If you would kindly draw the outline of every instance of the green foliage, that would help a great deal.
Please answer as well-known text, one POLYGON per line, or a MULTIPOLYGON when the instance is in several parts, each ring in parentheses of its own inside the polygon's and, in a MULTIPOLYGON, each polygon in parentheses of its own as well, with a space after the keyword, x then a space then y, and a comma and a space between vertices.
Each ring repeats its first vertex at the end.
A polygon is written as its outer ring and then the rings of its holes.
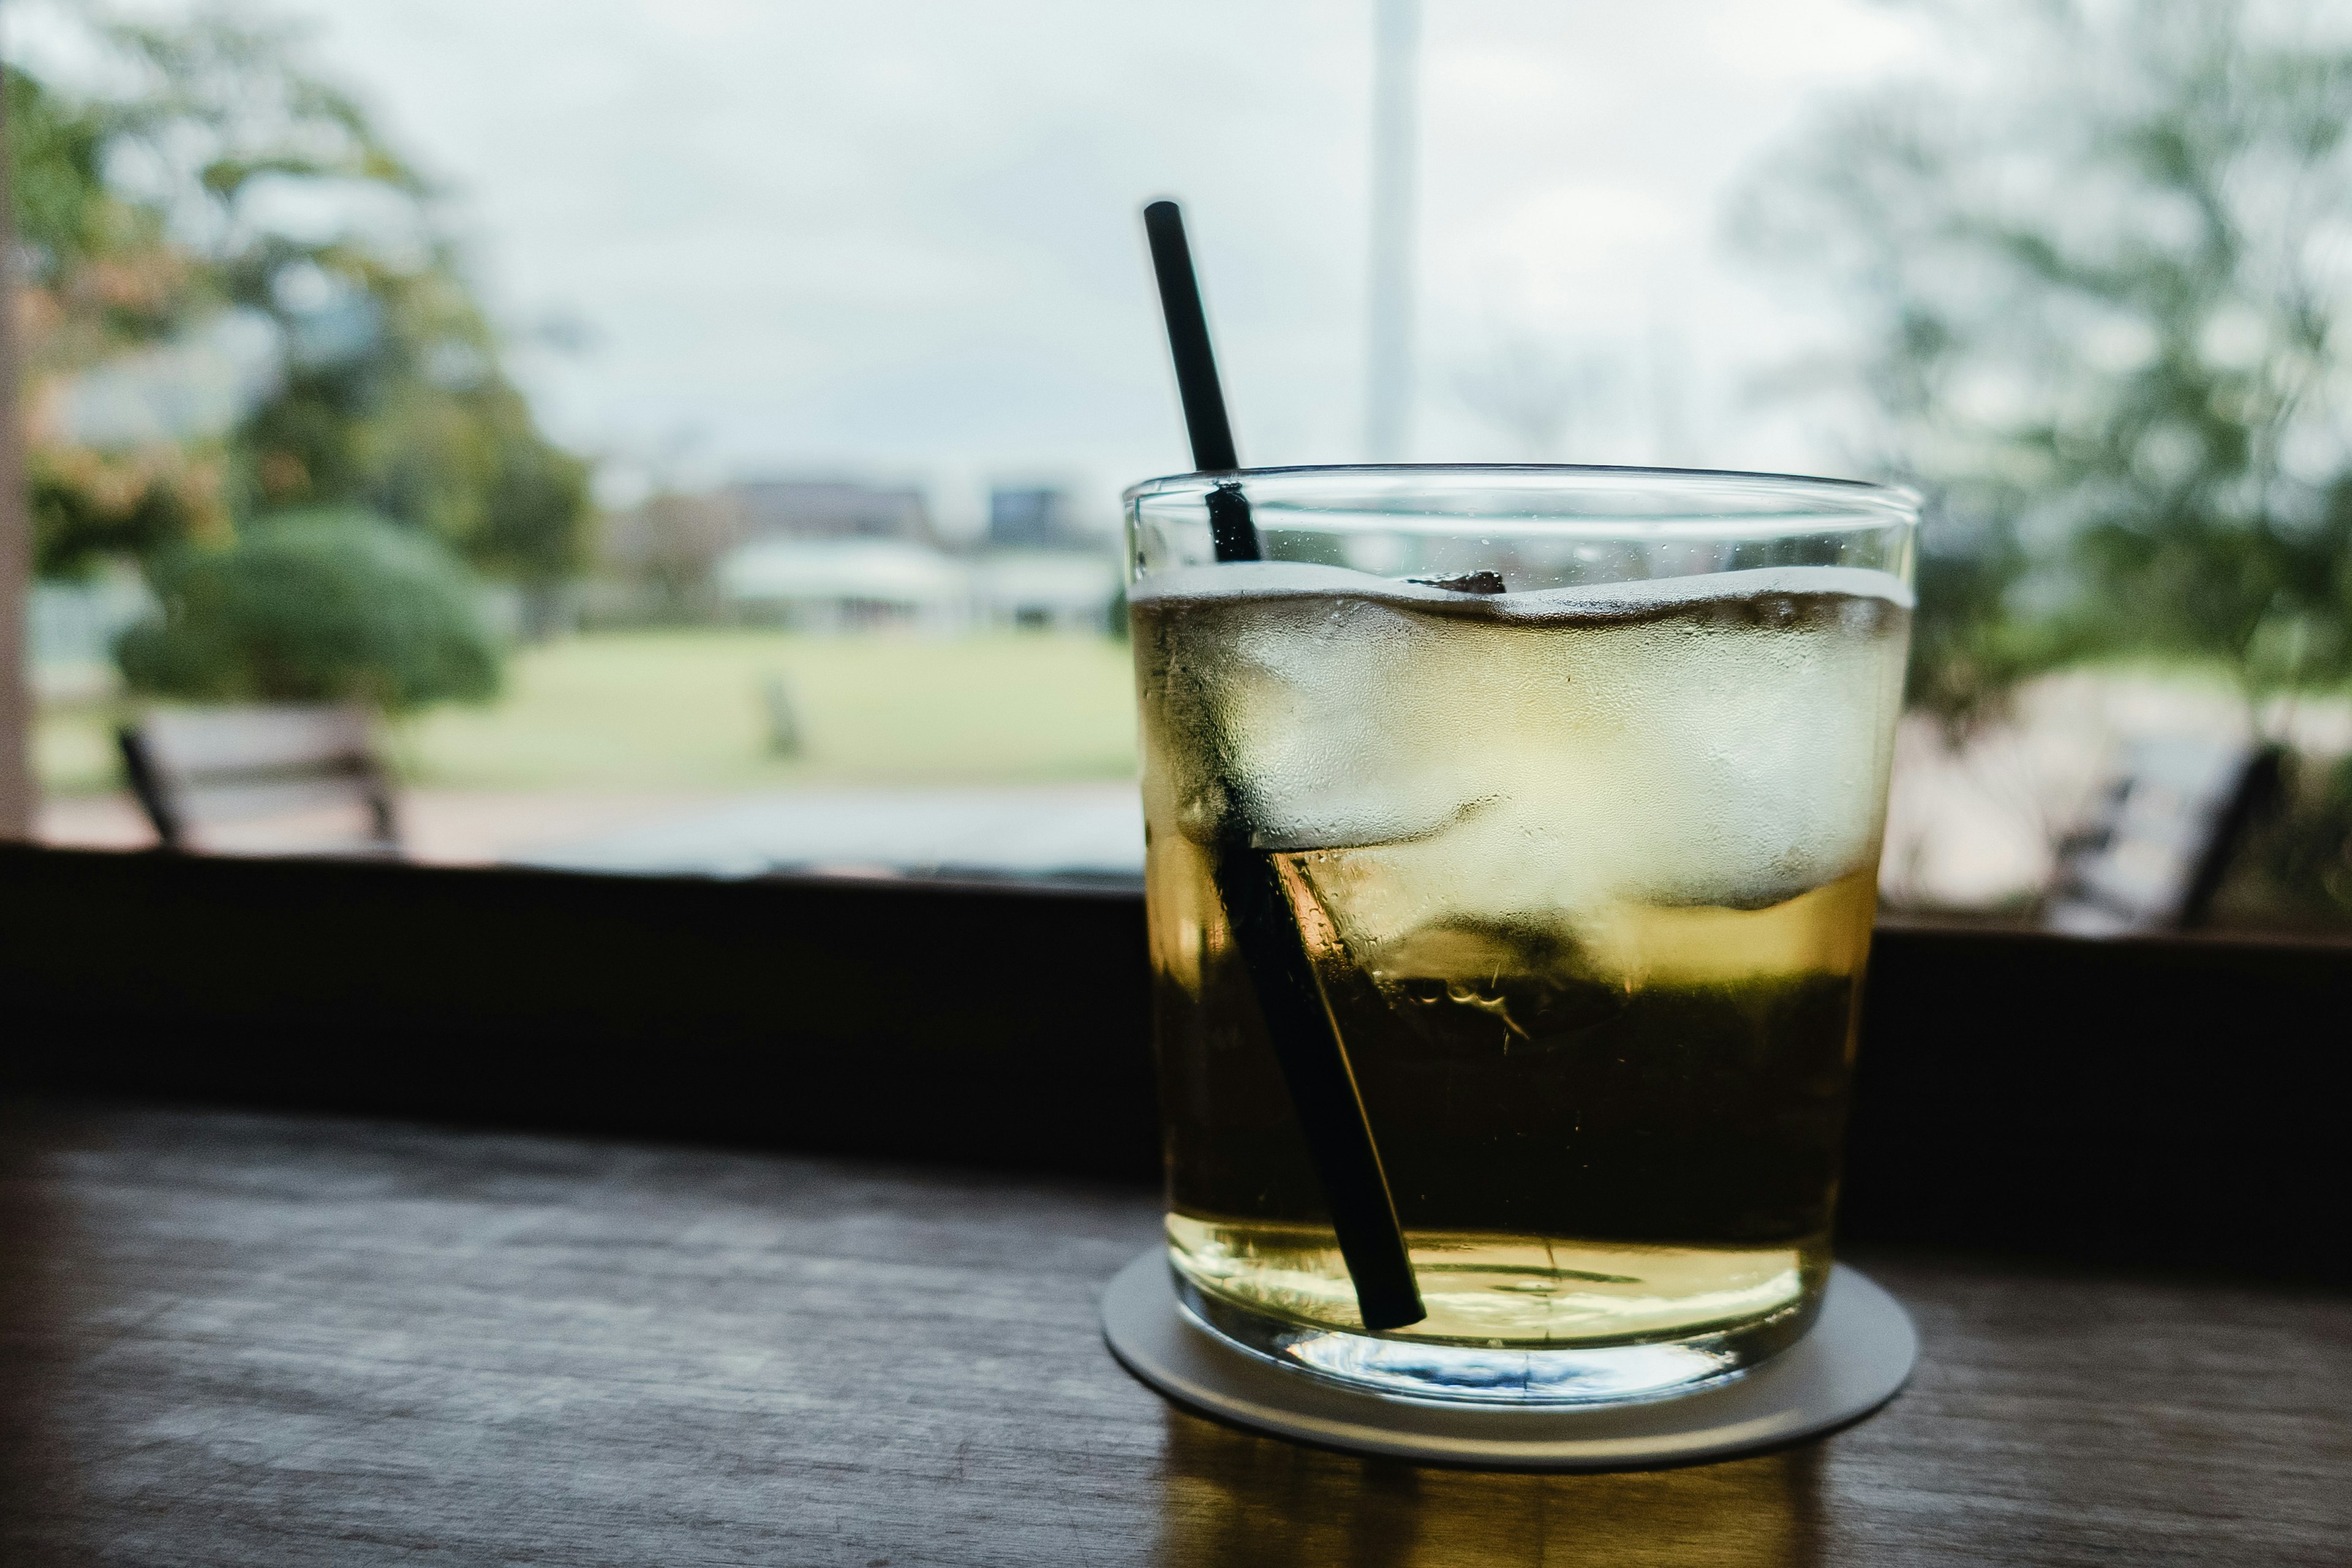
POLYGON ((148 559, 208 533, 205 497, 209 476, 193 476, 168 453, 151 466, 138 460, 110 462, 84 451, 37 451, 29 475, 36 574, 54 579, 81 576, 105 556, 148 559))
POLYGON ((136 347, 176 341, 236 310, 270 324, 277 347, 269 389, 232 430, 131 450, 91 450, 54 421, 36 420, 31 449, 40 570, 64 574, 109 553, 158 560, 184 543, 221 544, 237 520, 295 508, 362 507, 432 533, 479 568, 535 585, 576 571, 589 516, 587 465, 549 443, 499 363, 500 342, 465 279, 427 184, 380 137, 355 100, 310 73, 290 34, 205 12, 172 24, 118 22, 89 12, 87 41, 114 89, 79 96, 12 68, 8 86, 14 215, 37 259, 30 289, 33 373, 51 389, 136 347), (290 230, 269 216, 288 209, 343 214, 338 231, 290 230))
POLYGON ((226 551, 174 551, 150 568, 163 613, 126 631, 117 647, 118 661, 132 691, 193 700, 364 701, 388 711, 410 710, 446 700, 487 700, 499 688, 499 650, 477 613, 475 584, 447 551, 421 532, 364 513, 345 511, 291 515, 252 523, 226 551))
POLYGON ((1742 224, 1760 247, 1829 276, 1857 338, 1821 380, 1860 392, 1887 420, 1878 463, 1922 483, 1939 503, 1928 537, 1913 697, 1963 727, 2034 671, 2089 656, 2133 652, 2221 662, 2237 670, 2250 698, 2352 679, 2352 444, 2339 341, 2346 298, 2332 240, 2352 212, 2352 52, 2310 5, 2252 5, 2239 0, 2002 0, 1916 7, 1946 25, 1946 87, 1914 82, 1843 106, 1748 204, 1742 224))
POLYGON ((15 235, 37 274, 50 275, 74 265, 102 244, 100 215, 105 202, 102 160, 109 132, 104 116, 89 106, 63 103, 32 77, 10 69, 0 95, 5 102, 15 235))

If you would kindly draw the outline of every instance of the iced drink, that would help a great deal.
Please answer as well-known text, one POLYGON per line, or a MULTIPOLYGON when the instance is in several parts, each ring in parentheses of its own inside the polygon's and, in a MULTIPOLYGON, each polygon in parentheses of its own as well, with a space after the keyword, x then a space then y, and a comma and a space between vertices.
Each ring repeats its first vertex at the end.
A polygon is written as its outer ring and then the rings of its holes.
MULTIPOLYGON (((1848 566, 1780 566, 1517 591, 1495 571, 1414 582, 1327 564, 1276 561, 1180 566, 1138 577, 1130 603, 1143 739, 1150 917, 1173 1262, 1197 1310, 1219 1329, 1360 1330, 1353 1291, 1214 880, 1218 847, 1244 839, 1276 867, 1375 1136, 1428 1316, 1381 1342, 1505 1352, 1664 1344, 1689 1352, 1681 1371, 1619 1371, 1577 1385, 1597 1398, 1746 1366, 1801 1334, 1824 1281, 1910 597, 1899 574, 1848 566)), ((1507 1354, 1480 1363, 1507 1385, 1529 1361, 1507 1354)))

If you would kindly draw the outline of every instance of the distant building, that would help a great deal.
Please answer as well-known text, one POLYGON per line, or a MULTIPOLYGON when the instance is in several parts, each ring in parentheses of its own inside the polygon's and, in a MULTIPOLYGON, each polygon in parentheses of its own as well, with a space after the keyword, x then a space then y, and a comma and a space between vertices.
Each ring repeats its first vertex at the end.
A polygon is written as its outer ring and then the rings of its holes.
POLYGON ((1056 488, 999 486, 991 490, 987 533, 972 562, 973 616, 982 625, 1078 630, 1103 630, 1118 585, 1118 564, 1108 539, 1080 526, 1067 492, 1056 488))
POLYGON ((984 547, 1087 552, 1116 552, 1116 529, 1094 527, 1066 489, 1046 486, 999 486, 992 488, 984 547))
POLYGON ((727 490, 739 507, 746 540, 894 539, 935 545, 937 539, 923 492, 915 487, 879 486, 850 481, 773 479, 738 482, 727 490))
POLYGON ((972 616, 983 626, 1029 627, 1064 631, 1102 632, 1109 629, 1108 617, 1120 584, 1118 562, 1098 548, 1090 552, 1064 550, 1050 552, 1014 551, 992 552, 975 558, 971 566, 972 616))
POLYGON ((941 636, 965 629, 971 619, 971 591, 968 566, 925 544, 901 538, 770 538, 751 540, 730 552, 717 566, 718 593, 733 617, 822 634, 895 626, 941 636))
POLYGON ((1087 543, 1072 522, 1066 492, 1052 488, 999 488, 991 491, 986 542, 996 547, 1049 550, 1070 548, 1087 543))
MULTIPOLYGON (((712 601, 719 617, 822 632, 891 627, 945 636, 973 628, 1022 626, 1073 631, 1103 631, 1118 588, 1118 562, 1108 540, 1076 527, 1066 492, 1047 488, 998 488, 992 493, 986 534, 961 551, 942 547, 920 489, 850 482, 781 479, 737 483, 712 499, 731 526, 689 531, 683 517, 642 520, 671 552, 686 555, 688 532, 704 551, 712 601)), ((639 575, 653 579, 668 562, 661 551, 640 545, 639 575)))

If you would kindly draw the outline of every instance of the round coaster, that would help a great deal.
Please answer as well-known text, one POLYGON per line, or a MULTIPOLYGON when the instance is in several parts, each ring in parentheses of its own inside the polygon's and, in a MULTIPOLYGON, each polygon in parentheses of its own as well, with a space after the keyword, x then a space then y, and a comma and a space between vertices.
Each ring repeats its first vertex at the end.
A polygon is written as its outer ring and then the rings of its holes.
POLYGON ((1785 1444, 1853 1422, 1888 1401, 1906 1383, 1918 1354, 1917 1335, 1906 1311, 1884 1289, 1847 1265, 1835 1265, 1820 1316, 1802 1340, 1751 1372, 1688 1394, 1616 1405, 1520 1408, 1445 1404, 1356 1392, 1224 1343, 1185 1318, 1178 1305, 1164 1247, 1153 1247, 1124 1268, 1107 1289, 1102 1305, 1104 1332, 1110 1350, 1130 1373, 1179 1403, 1244 1426, 1322 1446, 1414 1460, 1481 1468, 1566 1470, 1626 1469, 1719 1459, 1785 1444))

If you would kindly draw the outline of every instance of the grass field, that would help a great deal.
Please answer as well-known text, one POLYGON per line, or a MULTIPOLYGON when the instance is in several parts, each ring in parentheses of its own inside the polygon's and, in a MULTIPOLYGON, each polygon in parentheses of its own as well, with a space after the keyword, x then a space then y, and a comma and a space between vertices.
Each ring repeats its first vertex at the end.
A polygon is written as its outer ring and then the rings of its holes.
MULTIPOLYGON (((820 639, 772 631, 717 629, 606 633, 571 637, 520 651, 509 663, 504 696, 486 708, 446 707, 395 727, 391 744, 403 775, 411 784, 470 789, 746 789, 820 782, 1039 782, 1127 776, 1135 769, 1133 699, 1127 647, 1101 638, 1009 633, 940 642, 884 636, 820 639), (784 681, 803 744, 798 756, 776 755, 762 687, 777 677, 784 681)), ((45 790, 80 795, 118 785, 110 732, 119 710, 111 702, 86 702, 45 710, 37 748, 45 790)))

